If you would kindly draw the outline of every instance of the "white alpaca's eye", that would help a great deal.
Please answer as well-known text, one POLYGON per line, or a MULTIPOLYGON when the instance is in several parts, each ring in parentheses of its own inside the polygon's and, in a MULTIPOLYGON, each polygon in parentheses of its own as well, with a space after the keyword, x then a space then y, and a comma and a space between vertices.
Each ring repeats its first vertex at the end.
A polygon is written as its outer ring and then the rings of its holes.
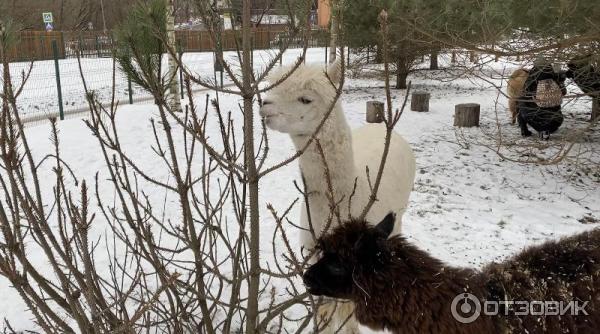
POLYGON ((309 104, 313 101, 305 97, 301 97, 297 99, 299 100, 297 101, 299 101, 304 104, 309 104))

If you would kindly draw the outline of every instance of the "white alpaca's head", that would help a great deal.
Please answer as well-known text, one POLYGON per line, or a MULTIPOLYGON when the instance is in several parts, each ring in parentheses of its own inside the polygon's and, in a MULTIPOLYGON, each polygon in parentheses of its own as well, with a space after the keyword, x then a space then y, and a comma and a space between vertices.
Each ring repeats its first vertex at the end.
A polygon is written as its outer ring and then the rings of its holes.
MULTIPOLYGON (((335 97, 336 89, 331 83, 338 85, 341 77, 341 67, 338 60, 328 67, 326 73, 321 65, 302 65, 283 82, 265 94, 260 110, 260 114, 265 120, 267 126, 271 129, 292 135, 309 135, 313 133, 327 112, 328 108, 335 97)), ((272 83, 277 82, 292 69, 288 67, 280 70, 270 76, 268 80, 272 83)))

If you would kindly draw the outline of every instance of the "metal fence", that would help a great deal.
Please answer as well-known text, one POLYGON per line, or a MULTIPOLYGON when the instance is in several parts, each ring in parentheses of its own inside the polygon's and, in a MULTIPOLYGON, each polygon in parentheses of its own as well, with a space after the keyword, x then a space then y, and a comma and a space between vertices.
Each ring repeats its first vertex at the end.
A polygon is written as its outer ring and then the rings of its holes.
MULTIPOLYGON (((10 63, 11 78, 15 86, 20 86, 24 76, 32 65, 31 74, 18 101, 19 113, 29 125, 44 122, 50 117, 67 118, 86 113, 88 108, 83 89, 82 73, 89 89, 94 91, 101 101, 110 101, 113 90, 113 73, 114 63, 112 57, 112 39, 103 34, 59 32, 36 34, 28 32, 21 36, 21 43, 11 51, 13 59, 22 59, 10 63), (78 48, 81 53, 81 73, 76 53, 78 48)), ((214 46, 206 32, 182 31, 177 36, 182 49, 181 58, 186 67, 193 72, 214 77, 214 51, 214 46)), ((152 102, 151 96, 145 91, 134 84, 117 67, 114 77, 115 98, 122 104, 137 103, 144 101, 152 102)), ((289 37, 285 31, 256 31, 253 40, 255 59, 257 63, 271 56, 272 52, 264 49, 278 48, 289 37)), ((309 46, 327 46, 327 36, 321 31, 314 31, 309 38, 309 46)), ((232 35, 223 39, 223 49, 228 50, 236 50, 236 45, 232 35)), ((235 61, 236 52, 225 52, 226 59, 235 61)), ((301 40, 291 40, 291 47, 300 46, 301 40)), ((291 55, 299 50, 288 53, 291 55)), ((199 90, 199 86, 192 88, 199 90)))

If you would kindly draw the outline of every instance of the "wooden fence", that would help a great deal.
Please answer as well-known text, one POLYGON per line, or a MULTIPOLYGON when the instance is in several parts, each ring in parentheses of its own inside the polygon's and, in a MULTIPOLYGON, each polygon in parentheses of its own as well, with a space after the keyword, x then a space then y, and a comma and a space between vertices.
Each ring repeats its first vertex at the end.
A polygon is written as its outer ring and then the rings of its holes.
MULTIPOLYGON (((83 32, 63 31, 50 32, 40 31, 24 31, 19 33, 19 42, 9 53, 9 60, 14 61, 49 60, 54 58, 52 40, 57 42, 57 55, 59 59, 76 57, 76 50, 80 50, 83 57, 111 57, 113 47, 113 37, 109 34, 105 34, 101 31, 87 31, 83 32)), ((215 40, 208 31, 176 31, 176 38, 183 52, 206 52, 215 50, 215 40)), ((279 27, 275 29, 265 28, 257 28, 252 31, 252 42, 254 49, 264 49, 275 48, 288 39, 288 32, 279 27)), ((238 49, 240 37, 240 33, 236 31, 224 31, 221 36, 221 44, 224 51, 238 49)), ((327 46, 328 33, 324 30, 312 30, 309 36, 309 47, 327 46)), ((299 47, 303 45, 302 38, 298 36, 290 41, 290 47, 299 47)))
POLYGON ((8 56, 11 61, 44 60, 53 58, 52 41, 57 41, 59 57, 63 58, 65 53, 64 47, 65 43, 63 32, 50 32, 28 31, 23 31, 19 33, 17 45, 9 50, 8 56))

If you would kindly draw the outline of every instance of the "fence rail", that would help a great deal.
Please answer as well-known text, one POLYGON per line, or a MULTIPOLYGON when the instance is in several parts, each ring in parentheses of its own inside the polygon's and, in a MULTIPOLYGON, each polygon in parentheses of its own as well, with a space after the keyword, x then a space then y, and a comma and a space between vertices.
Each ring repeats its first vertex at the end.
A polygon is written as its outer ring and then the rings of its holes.
MULTIPOLYGON (((57 31, 53 32, 37 31, 23 31, 19 33, 19 41, 9 52, 9 61, 54 60, 52 42, 56 41, 58 48, 58 56, 61 59, 77 57, 77 50, 81 51, 81 56, 94 58, 111 57, 114 40, 111 33, 106 34, 101 31, 57 31)), ((183 52, 200 52, 215 51, 216 41, 208 31, 198 31, 182 30, 176 32, 176 39, 183 52)), ((255 50, 274 48, 287 40, 289 35, 287 31, 279 27, 274 29, 266 28, 257 28, 252 31, 253 46, 255 50)), ((240 36, 240 32, 228 30, 223 32, 219 38, 223 51, 230 51, 238 49, 240 36)), ((326 46, 328 38, 328 31, 319 29, 310 31, 308 38, 309 47, 326 46)), ((296 37, 291 41, 291 47, 297 47, 303 44, 302 37, 296 37)))

